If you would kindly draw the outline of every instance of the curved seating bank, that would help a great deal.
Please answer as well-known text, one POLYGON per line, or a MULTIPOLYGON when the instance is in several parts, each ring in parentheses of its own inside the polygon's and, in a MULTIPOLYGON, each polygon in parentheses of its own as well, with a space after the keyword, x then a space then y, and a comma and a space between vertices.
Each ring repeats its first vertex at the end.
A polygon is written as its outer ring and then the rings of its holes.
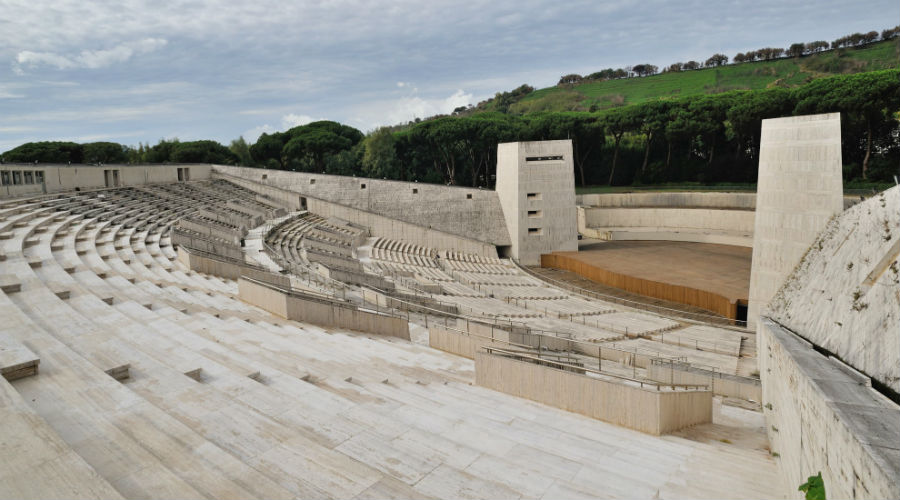
MULTIPOLYGON (((154 498, 439 497, 502 498, 592 496, 724 496, 752 498, 771 495, 777 472, 771 457, 761 449, 675 435, 662 439, 474 385, 475 363, 415 342, 289 320, 240 300, 239 281, 190 270, 181 263, 172 242, 182 219, 204 224, 184 226, 195 242, 205 241, 211 251, 241 246, 225 235, 244 232, 241 216, 279 208, 254 193, 219 180, 144 185, 34 196, 0 203, 0 347, 0 373, 17 375, 0 378, 3 454, 0 464, 0 491, 11 497, 154 498), (208 214, 233 214, 235 219, 214 218, 208 214)), ((463 273, 478 286, 517 290, 505 281, 520 276, 506 262, 450 255, 436 257, 411 246, 384 260, 424 269, 437 257, 442 274, 463 273)), ((473 293, 516 311, 537 311, 510 297, 508 302, 475 287, 473 293)), ((541 320, 561 321, 557 312, 540 309, 541 320)), ((732 408, 753 429, 755 414, 732 408)), ((364 272, 373 265, 356 257, 364 272)), ((454 277, 454 286, 470 286, 454 277)))

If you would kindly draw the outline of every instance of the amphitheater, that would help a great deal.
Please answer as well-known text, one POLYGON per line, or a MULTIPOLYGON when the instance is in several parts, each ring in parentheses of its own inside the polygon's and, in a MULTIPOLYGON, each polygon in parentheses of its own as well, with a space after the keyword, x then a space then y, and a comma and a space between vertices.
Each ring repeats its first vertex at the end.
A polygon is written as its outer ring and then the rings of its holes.
POLYGON ((687 228, 671 220, 701 220, 683 212, 723 203, 700 193, 656 198, 656 225, 637 222, 649 201, 575 197, 570 141, 500 144, 496 191, 216 165, 0 165, 0 375, 0 498, 796 498, 798 485, 820 470, 832 498, 897 498, 900 492, 900 297, 900 187, 851 205, 841 198, 839 123, 835 114, 765 121, 758 195, 729 197, 734 213, 687 228), (599 293, 547 278, 538 265, 556 255, 578 251, 578 237, 711 243, 753 248, 746 323, 705 298, 684 309, 599 293), (585 215, 606 204, 626 213, 585 215), (817 161, 796 158, 801 147, 817 161))

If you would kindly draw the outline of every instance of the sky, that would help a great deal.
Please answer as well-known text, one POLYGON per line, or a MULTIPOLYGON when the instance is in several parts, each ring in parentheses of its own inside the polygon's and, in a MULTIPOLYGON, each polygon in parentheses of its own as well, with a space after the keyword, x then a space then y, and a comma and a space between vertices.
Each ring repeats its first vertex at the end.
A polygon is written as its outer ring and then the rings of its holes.
POLYGON ((282 0, 224 1, 159 0, 154 2, 70 0, 0 0, 0 153, 29 141, 60 140, 80 142, 111 141, 134 145, 170 138, 185 140, 213 139, 225 144, 240 136, 252 143, 262 132, 273 132, 321 119, 338 121, 368 132, 378 127, 452 111, 457 106, 472 104, 525 83, 538 88, 554 85, 561 75, 646 63, 663 67, 675 61, 704 60, 717 51, 729 55, 766 46, 786 47, 792 43, 834 39, 845 34, 890 28, 900 22, 900 4, 895 0, 795 0, 739 0, 705 1, 680 0, 554 1, 530 0, 472 2, 461 0, 339 0, 315 2, 282 0))

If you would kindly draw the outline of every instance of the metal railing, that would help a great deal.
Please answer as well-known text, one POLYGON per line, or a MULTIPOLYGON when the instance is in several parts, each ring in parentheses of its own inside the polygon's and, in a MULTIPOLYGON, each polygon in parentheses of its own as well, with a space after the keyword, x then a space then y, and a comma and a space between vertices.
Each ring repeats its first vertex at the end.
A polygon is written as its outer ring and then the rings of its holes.
POLYGON ((654 388, 658 391, 662 388, 669 387, 673 390, 681 389, 688 390, 708 390, 710 385, 702 384, 665 384, 657 382, 650 382, 639 379, 632 378, 592 369, 583 366, 546 359, 536 356, 506 349, 487 346, 483 346, 483 349, 486 353, 547 366, 567 371, 576 371, 586 373, 592 373, 607 378, 611 378, 637 384, 642 388, 646 386, 654 388))

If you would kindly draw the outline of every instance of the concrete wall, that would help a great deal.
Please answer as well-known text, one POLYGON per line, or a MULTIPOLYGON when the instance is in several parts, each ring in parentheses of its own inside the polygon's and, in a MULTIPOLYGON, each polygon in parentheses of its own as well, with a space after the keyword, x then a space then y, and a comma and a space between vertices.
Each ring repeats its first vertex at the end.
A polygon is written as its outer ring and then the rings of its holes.
POLYGON ((342 304, 327 300, 290 293, 266 286, 260 283, 241 278, 238 282, 239 298, 243 301, 261 308, 286 319, 314 324, 320 326, 364 332, 369 334, 395 337, 410 340, 408 322, 402 318, 362 310, 350 304, 342 304))
POLYGON ((650 363, 647 369, 647 378, 661 383, 676 384, 698 385, 707 384, 715 395, 730 397, 760 402, 762 398, 762 392, 760 380, 696 368, 687 363, 658 360, 650 363))
POLYGON ((748 325, 752 328, 757 318, 832 216, 841 212, 843 205, 840 114, 823 114, 763 120, 762 126, 751 276, 748 310, 748 325))
POLYGON ((572 145, 570 140, 525 142, 498 144, 497 183, 496 188, 511 243, 511 256, 525 265, 538 265, 541 254, 556 251, 577 251, 577 233, 575 205, 572 145))
POLYGON ((509 245, 509 239, 496 193, 491 190, 410 182, 392 181, 341 176, 215 165, 214 172, 247 179, 266 186, 275 187, 294 193, 293 206, 299 206, 299 196, 311 197, 441 232, 485 242, 494 245, 509 245))
POLYGON ((493 337, 470 333, 452 329, 438 325, 430 325, 429 330, 429 343, 430 347, 470 359, 475 359, 475 355, 483 346, 509 347, 509 332, 499 329, 493 329, 493 337))
POLYGON ((668 208, 711 208, 722 209, 751 210, 755 209, 756 199, 756 193, 718 192, 643 192, 641 193, 625 193, 591 194, 578 195, 575 200, 579 206, 613 208, 647 208, 651 207, 668 208))
POLYGON ((289 276, 270 272, 265 270, 252 267, 247 264, 236 261, 225 260, 219 256, 208 256, 189 251, 184 248, 177 248, 177 260, 190 270, 219 277, 236 280, 243 276, 277 286, 286 288, 291 286, 291 281, 289 276))
POLYGON ((410 223, 326 201, 307 198, 309 212, 326 217, 337 217, 344 220, 367 227, 373 236, 395 239, 423 246, 439 249, 451 249, 489 257, 497 257, 496 247, 492 244, 410 223))
POLYGON ((63 165, 41 164, 30 165, 18 164, 1 164, 0 169, 0 198, 6 198, 45 193, 51 193, 81 189, 92 189, 108 187, 123 187, 149 184, 178 182, 178 169, 189 169, 190 180, 203 180, 210 179, 211 165, 201 164, 143 165, 63 165), (24 172, 43 172, 44 183, 10 185, 4 182, 3 172, 10 172, 11 179, 16 171, 24 179, 24 172), (118 171, 118 186, 111 185, 107 186, 105 171, 118 171))
POLYGON ((578 232, 587 237, 608 240, 647 240, 690 241, 743 246, 752 247, 752 237, 754 226, 754 212, 750 210, 735 210, 711 208, 615 208, 578 207, 578 232))
POLYGON ((796 487, 821 470, 828 498, 871 498, 875 499, 900 498, 900 408, 867 386, 867 379, 836 361, 813 350, 811 345, 763 317, 758 325, 759 356, 767 430, 772 451, 777 453, 779 468, 784 477, 784 495, 789 498, 802 498, 796 487))
POLYGON ((541 256, 540 267, 549 267, 572 271, 591 280, 624 290, 642 295, 699 307, 716 313, 731 319, 737 319, 737 301, 733 302, 726 297, 709 291, 683 286, 643 279, 615 272, 588 264, 575 258, 559 254, 546 254, 541 256))
POLYGON ((663 434, 696 424, 712 422, 712 394, 708 391, 662 391, 609 381, 478 351, 475 356, 476 381, 478 385, 509 394, 529 399, 625 427, 656 435, 663 434))
POLYGON ((900 278, 900 188, 896 186, 849 209, 831 221, 797 268, 770 303, 769 316, 801 335, 807 340, 834 353, 847 363, 900 394, 900 278))
MULTIPOLYGON (((416 223, 412 223, 349 206, 305 195, 306 209, 313 213, 326 217, 336 217, 368 228, 372 236, 396 239, 428 247, 452 249, 490 257, 497 257, 496 247, 491 243, 434 229, 422 224, 426 219, 421 217, 416 223)), ((269 184, 234 176, 244 171, 222 170, 216 165, 215 175, 226 179, 248 189, 264 194, 295 211, 301 209, 300 196, 294 192, 269 184)))

